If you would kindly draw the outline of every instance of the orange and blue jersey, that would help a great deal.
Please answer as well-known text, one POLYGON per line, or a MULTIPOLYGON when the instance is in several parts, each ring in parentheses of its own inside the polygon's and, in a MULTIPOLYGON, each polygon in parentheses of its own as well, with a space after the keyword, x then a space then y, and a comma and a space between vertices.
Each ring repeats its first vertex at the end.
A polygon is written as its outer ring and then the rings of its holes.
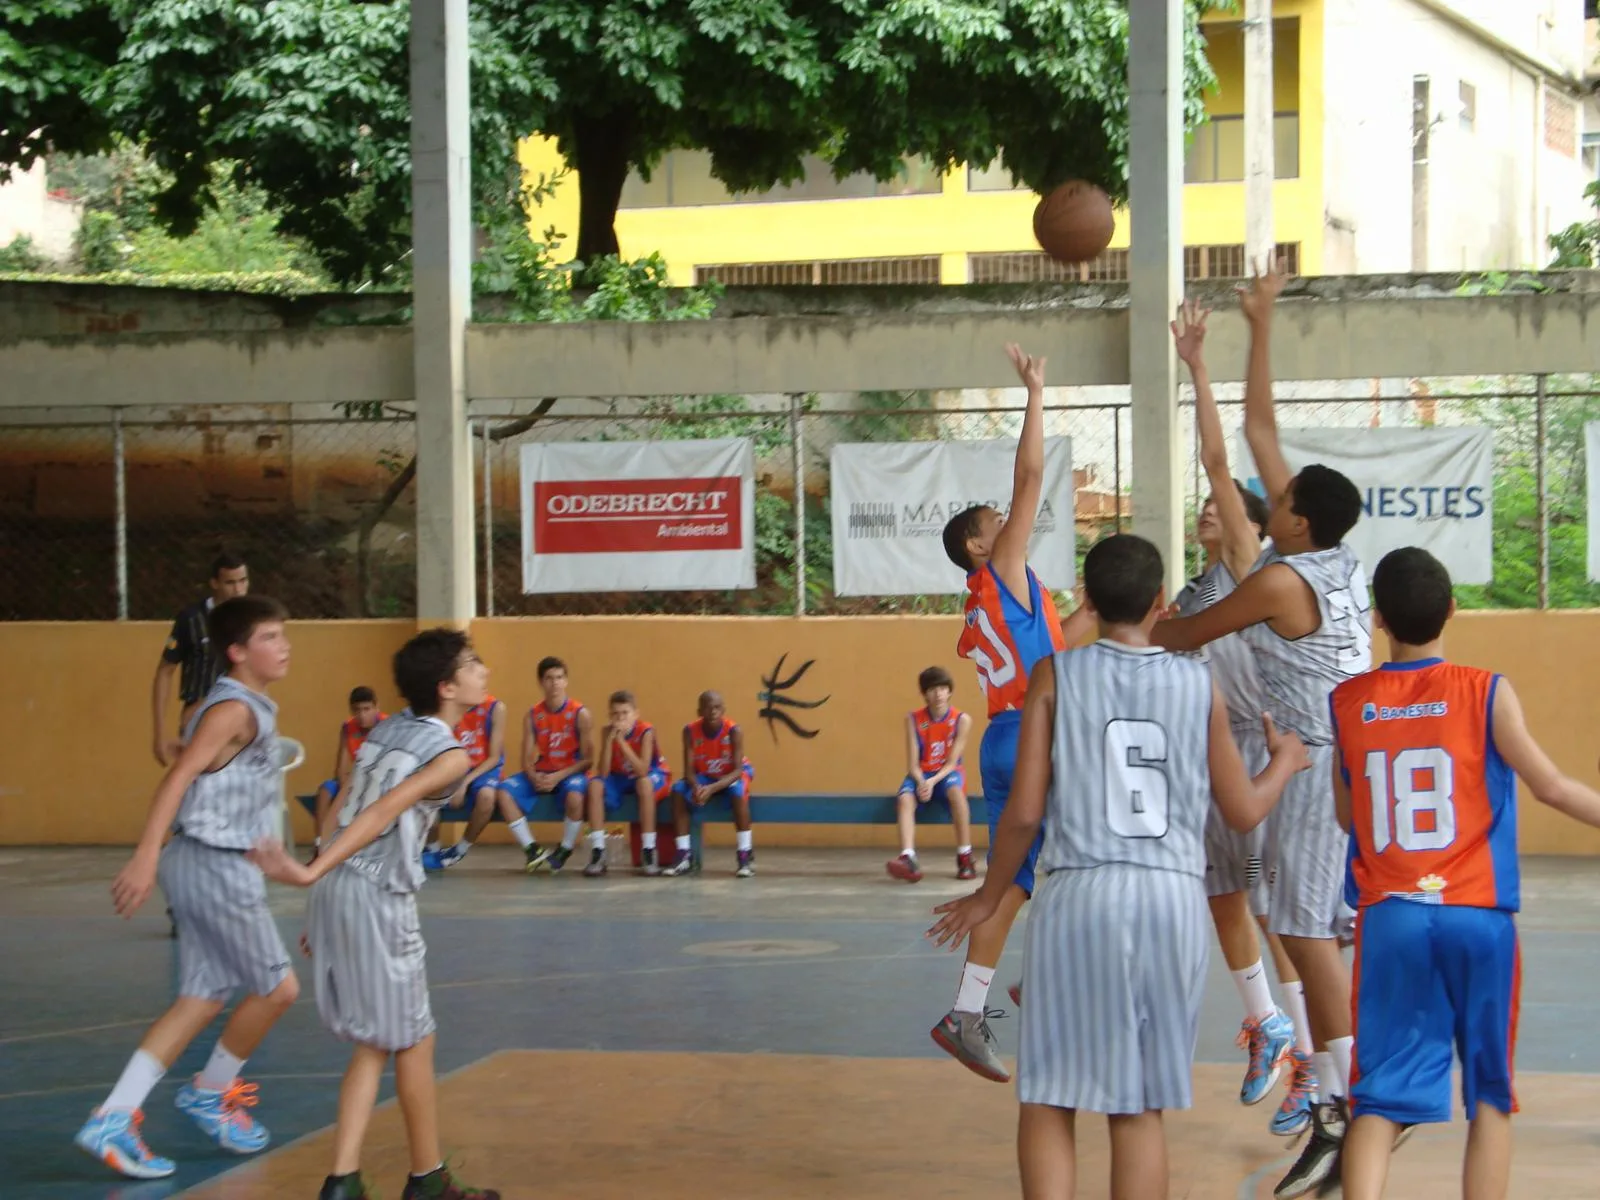
POLYGON ((578 761, 581 749, 578 722, 583 706, 580 701, 569 697, 560 708, 552 710, 542 701, 530 710, 538 754, 535 770, 542 773, 552 773, 569 769, 578 761))
MULTIPOLYGON (((953 754, 961 712, 950 706, 941 718, 934 718, 925 707, 910 714, 915 729, 919 747, 919 768, 925 776, 935 774, 944 769, 953 754)), ((958 759, 955 765, 961 765, 958 759)))
MULTIPOLYGON (((364 728, 356 718, 352 717, 342 723, 342 738, 344 746, 352 761, 361 746, 371 732, 371 728, 364 728)), ((380 712, 372 728, 388 718, 388 715, 380 712)))
MULTIPOLYGON (((638 720, 624 738, 636 756, 642 756, 645 736, 653 730, 653 726, 646 721, 638 720)), ((609 771, 611 775, 622 775, 632 778, 635 773, 624 757, 620 746, 614 743, 612 747, 609 771)), ((665 768, 659 738, 655 740, 649 765, 650 772, 665 768)))
POLYGON ((990 718, 1004 712, 1021 712, 1031 669, 1040 659, 1065 648, 1058 614, 1051 595, 1040 584, 1031 567, 1026 569, 1029 593, 1026 607, 1012 594, 989 563, 968 576, 963 630, 956 647, 959 656, 973 660, 987 701, 990 718))
POLYGON ((1514 774, 1493 743, 1493 706, 1499 677, 1489 672, 1430 659, 1386 666, 1338 685, 1329 699, 1339 766, 1351 797, 1351 829, 1347 895, 1358 908, 1353 969, 1353 1053, 1350 1094, 1352 1116, 1376 1115, 1401 1125, 1449 1121, 1452 1113, 1452 1056, 1460 1057, 1462 1096, 1470 1120, 1481 1101, 1507 1113, 1516 1111, 1513 1060, 1520 1001, 1520 955, 1514 916, 1520 902, 1514 774))
POLYGON ((489 696, 479 705, 467 711, 453 730, 458 743, 468 752, 471 767, 476 768, 487 759, 492 739, 493 711, 497 701, 493 696, 489 696))
MULTIPOLYGON (((712 781, 720 779, 733 769, 733 734, 737 727, 734 722, 724 719, 714 733, 707 734, 703 721, 698 720, 684 727, 690 741, 690 768, 697 777, 705 777, 712 781)), ((750 768, 749 759, 741 758, 740 766, 748 773, 750 768)))
MULTIPOLYGON (((604 805, 608 812, 616 811, 627 798, 636 794, 637 785, 635 772, 624 757, 619 744, 612 743, 608 772, 602 779, 604 805)), ((648 769, 649 788, 657 801, 666 798, 671 788, 671 779, 657 738, 654 743, 648 769)), ((642 756, 644 737, 654 729, 647 721, 638 720, 623 738, 637 756, 642 756)))

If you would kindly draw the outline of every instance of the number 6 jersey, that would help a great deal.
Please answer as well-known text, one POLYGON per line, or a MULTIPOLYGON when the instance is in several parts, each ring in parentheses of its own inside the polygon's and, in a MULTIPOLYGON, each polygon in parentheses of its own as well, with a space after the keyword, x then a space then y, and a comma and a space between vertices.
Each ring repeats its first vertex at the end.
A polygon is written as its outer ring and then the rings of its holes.
POLYGON ((1329 700, 1340 763, 1351 796, 1353 846, 1350 868, 1362 908, 1394 896, 1418 902, 1518 911, 1520 900, 1515 775, 1495 747, 1492 732, 1493 699, 1499 676, 1482 670, 1433 659, 1391 664, 1338 686, 1329 700))
POLYGON ((1013 595, 989 563, 968 576, 963 629, 957 645, 958 655, 974 661, 987 702, 987 713, 990 718, 1007 711, 1021 711, 1025 699, 1029 673, 1038 660, 1065 648, 1058 613, 1050 593, 1042 587, 1031 567, 1026 568, 1029 595, 1027 609, 1013 595))
POLYGON ((1204 827, 1212 799, 1209 769, 1209 723, 1213 697, 1211 673, 1205 663, 1153 647, 1133 647, 1102 639, 1091 646, 1054 655, 1056 691, 1051 778, 1044 824, 1045 836, 1039 870, 1086 869, 1119 862, 1205 878, 1204 827))

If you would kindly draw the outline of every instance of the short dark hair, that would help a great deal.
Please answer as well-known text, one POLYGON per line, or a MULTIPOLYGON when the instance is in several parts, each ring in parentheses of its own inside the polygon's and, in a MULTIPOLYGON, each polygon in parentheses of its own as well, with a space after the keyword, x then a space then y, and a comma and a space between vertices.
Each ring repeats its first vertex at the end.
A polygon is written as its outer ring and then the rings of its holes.
POLYGON ((1235 478, 1234 483, 1243 502, 1248 520, 1264 535, 1270 519, 1270 507, 1264 499, 1235 478))
POLYGON ((246 567, 245 560, 237 553, 225 551, 218 554, 211 562, 210 574, 208 578, 215 579, 224 571, 241 569, 246 567))
POLYGON ((257 594, 247 594, 229 599, 212 607, 207 618, 208 631, 212 647, 225 660, 228 647, 245 645, 257 628, 263 624, 288 621, 288 611, 282 603, 268 596, 257 594))
POLYGON ((1311 540, 1318 549, 1336 547, 1360 518, 1362 510, 1361 493, 1354 483, 1342 473, 1321 464, 1309 464, 1294 477, 1291 511, 1307 521, 1311 540))
POLYGON ((348 703, 353 707, 359 704, 373 704, 377 702, 374 690, 368 686, 362 685, 351 690, 348 703))
POLYGON ((436 715, 440 707, 439 688, 452 680, 461 667, 463 658, 471 649, 471 641, 463 631, 443 627, 421 631, 409 640, 394 656, 393 669, 395 684, 415 716, 436 715))
POLYGON ((953 689, 953 680, 948 670, 941 666, 932 666, 925 669, 919 674, 918 681, 919 691, 924 693, 932 688, 940 686, 948 687, 953 689))
POLYGON ((557 656, 546 656, 540 660, 537 666, 537 679, 542 682, 546 674, 553 670, 561 669, 564 673, 567 669, 565 662, 557 656))
POLYGON ((1372 579, 1374 602, 1384 624, 1397 642, 1417 647, 1435 641, 1441 634, 1449 616, 1452 599, 1452 582, 1447 568, 1425 549, 1404 546, 1389 552, 1377 564, 1372 579))
POLYGON ((637 707, 637 702, 634 694, 630 690, 622 689, 613 692, 609 697, 608 706, 612 707, 622 705, 637 707))
POLYGON ((1129 625, 1141 623, 1149 613, 1164 583, 1164 571, 1160 551, 1149 540, 1130 534, 1113 534, 1094 544, 1084 560, 1084 582, 1088 598, 1101 621, 1108 624, 1129 625))
POLYGON ((968 575, 977 568, 965 546, 968 540, 978 535, 980 515, 990 506, 982 505, 972 505, 949 518, 942 532, 943 546, 950 561, 968 575))

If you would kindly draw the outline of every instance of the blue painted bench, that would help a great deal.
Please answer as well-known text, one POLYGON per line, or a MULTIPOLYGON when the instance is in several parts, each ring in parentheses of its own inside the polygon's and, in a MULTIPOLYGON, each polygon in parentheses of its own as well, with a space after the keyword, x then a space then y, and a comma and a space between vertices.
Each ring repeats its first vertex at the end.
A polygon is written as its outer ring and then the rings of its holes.
MULTIPOLYGON (((757 794, 752 797, 752 821, 758 825, 811 824, 895 824, 897 819, 896 797, 889 795, 815 793, 811 794, 757 794)), ((697 869, 702 861, 703 826, 707 821, 732 823, 731 805, 717 804, 704 808, 691 808, 692 857, 697 869)), ((528 819, 533 822, 558 823, 564 819, 564 806, 554 795, 538 795, 528 819)), ((629 797, 616 811, 607 814, 608 822, 637 823, 637 799, 629 797)), ((949 824, 951 816, 943 805, 931 805, 919 816, 921 824, 949 824)), ((987 824, 987 808, 982 796, 970 796, 969 803, 973 825, 981 827, 987 824)), ((465 823, 472 815, 466 808, 444 808, 439 815, 442 823, 465 823)), ((315 795, 304 795, 296 797, 308 813, 315 814, 315 795)), ((492 820, 500 822, 498 808, 492 820)))

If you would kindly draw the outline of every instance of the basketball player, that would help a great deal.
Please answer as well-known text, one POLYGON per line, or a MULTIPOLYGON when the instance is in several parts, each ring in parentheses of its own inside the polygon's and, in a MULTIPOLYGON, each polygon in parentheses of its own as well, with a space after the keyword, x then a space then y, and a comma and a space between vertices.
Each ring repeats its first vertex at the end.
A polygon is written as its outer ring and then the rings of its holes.
MULTIPOLYGON (((1206 826, 1207 894, 1218 941, 1242 1001, 1245 1015, 1238 1042, 1248 1050, 1249 1062, 1240 1093, 1242 1104, 1255 1105, 1269 1094, 1285 1061, 1291 1069, 1290 1087, 1268 1126, 1275 1135, 1297 1136, 1310 1124, 1310 1095, 1315 1083, 1311 1040, 1301 985, 1276 936, 1267 934, 1289 1011, 1287 1016, 1275 1005, 1261 956, 1257 920, 1266 921, 1267 888, 1262 866, 1266 848, 1266 824, 1241 835, 1227 827, 1216 809, 1211 810, 1206 826)), ((1212 491, 1200 513, 1196 534, 1205 554, 1205 571, 1179 593, 1175 607, 1181 616, 1199 612, 1233 591, 1263 560, 1262 538, 1269 516, 1266 503, 1231 477, 1224 434, 1203 354, 1208 310, 1186 301, 1172 326, 1177 355, 1189 368, 1194 383, 1200 459, 1212 491)), ((1202 651, 1228 707, 1231 726, 1246 766, 1253 770, 1266 760, 1260 722, 1263 703, 1259 678, 1250 651, 1237 633, 1213 641, 1202 651)))
POLYGON ((605 859, 605 814, 619 810, 630 793, 637 797, 642 847, 640 873, 653 876, 661 874, 656 855, 658 804, 669 796, 671 779, 653 725, 640 717, 634 693, 620 689, 609 697, 609 722, 601 738, 597 762, 606 766, 606 774, 596 773, 589 782, 588 817, 591 830, 591 856, 582 874, 592 878, 607 874, 605 859))
POLYGON ((1412 1124, 1450 1121, 1452 1046, 1459 1053, 1464 1103, 1470 1123, 1462 1176, 1466 1200, 1500 1200, 1507 1194, 1514 1110, 1513 1063, 1520 985, 1520 959, 1514 914, 1519 910, 1516 783, 1519 776, 1536 799, 1577 820, 1600 827, 1600 794, 1560 773, 1528 731, 1517 694, 1499 675, 1444 661, 1443 630, 1454 609, 1449 573, 1422 549, 1404 548, 1387 553, 1372 574, 1378 627, 1388 633, 1391 661, 1378 670, 1337 686, 1332 699, 1337 751, 1333 780, 1340 822, 1355 834, 1351 872, 1359 915, 1355 942, 1357 1042, 1343 1185, 1348 1200, 1374 1200, 1382 1194, 1395 1135, 1412 1124))
POLYGON ((334 798, 348 780, 355 754, 371 729, 389 716, 381 711, 371 687, 359 686, 352 690, 349 699, 350 718, 341 724, 334 775, 322 784, 315 797, 315 827, 317 831, 312 858, 321 851, 321 831, 327 822, 334 798))
MULTIPOLYGON (((447 803, 450 808, 468 807, 475 818, 482 811, 477 831, 472 831, 473 820, 469 817, 469 829, 455 845, 441 849, 435 840, 422 855, 423 867, 428 870, 444 870, 463 860, 491 815, 500 786, 504 760, 506 709, 504 702, 490 696, 463 714, 453 731, 462 747, 467 751, 471 768, 447 803)), ((437 837, 438 819, 435 815, 434 836, 437 837)))
POLYGON ((419 854, 430 816, 452 796, 472 761, 451 729, 469 709, 485 701, 488 672, 463 632, 438 628, 415 635, 394 657, 395 682, 410 710, 377 726, 361 747, 337 817, 337 830, 317 860, 307 867, 293 860, 277 842, 265 841, 251 855, 265 873, 279 882, 311 888, 307 932, 320 1018, 334 1035, 354 1045, 340 1091, 332 1166, 319 1200, 363 1200, 371 1194, 359 1171, 361 1149, 386 1063, 393 1054, 396 1090, 407 1132, 411 1170, 401 1200, 498 1200, 498 1192, 469 1188, 455 1181, 443 1163, 439 1145, 434 1066, 436 1024, 431 1013, 416 896, 424 881, 419 854))
POLYGON ((202 1071, 176 1094, 176 1107, 223 1149, 233 1154, 253 1154, 268 1145, 269 1133, 247 1111, 256 1104, 256 1086, 239 1080, 244 1063, 299 994, 298 982, 267 903, 264 879, 245 853, 278 822, 281 796, 276 707, 264 692, 288 671, 290 646, 283 629, 287 614, 279 602, 256 594, 219 602, 208 614, 209 642, 229 666, 191 715, 177 759, 157 788, 138 847, 111 887, 116 911, 130 919, 159 882, 177 919, 179 960, 178 999, 149 1029, 110 1094, 75 1136, 76 1145, 125 1176, 142 1180, 172 1176, 176 1164, 151 1152, 140 1135, 143 1103, 190 1042, 219 1015, 233 992, 244 991, 202 1071), (162 841, 170 828, 174 836, 163 850, 162 841))
POLYGON ((1107 1114, 1112 1155, 1110 1195, 1125 1200, 1164 1200, 1169 1194, 1163 1111, 1191 1107, 1193 1057, 1207 968, 1204 826, 1213 800, 1233 829, 1251 829, 1264 818, 1293 773, 1310 762, 1298 739, 1264 722, 1270 759, 1252 780, 1232 736, 1226 704, 1205 665, 1152 646, 1149 634, 1162 609, 1163 562, 1153 544, 1129 534, 1100 541, 1085 558, 1085 582, 1101 638, 1091 646, 1040 660, 1030 680, 1012 790, 983 888, 971 896, 939 906, 944 916, 929 933, 938 941, 958 940, 1003 905, 1007 879, 1024 863, 1044 826, 1043 875, 1027 930, 1018 1090, 1018 1151, 1024 1200, 1072 1196, 1075 1188, 1075 1117, 1079 1110, 1107 1114))
POLYGON ((530 709, 524 721, 522 752, 523 771, 507 780, 499 789, 497 803, 517 842, 525 849, 526 869, 531 872, 543 866, 559 872, 573 852, 583 821, 583 809, 593 752, 592 716, 582 702, 568 695, 568 669, 562 659, 552 656, 540 660, 537 670, 544 701, 530 709), (562 840, 554 851, 542 851, 528 830, 526 819, 538 794, 553 794, 563 802, 564 822, 562 840))
POLYGON ((689 831, 689 810, 725 799, 731 807, 736 831, 736 878, 750 878, 754 871, 753 833, 749 791, 753 784, 753 767, 744 753, 744 734, 737 724, 727 719, 724 701, 717 691, 705 691, 698 697, 698 720, 684 726, 682 741, 685 776, 671 788, 677 835, 677 860, 664 874, 685 875, 693 869, 691 838, 689 831))
POLYGON ((955 835, 957 878, 964 881, 977 877, 970 840, 970 813, 965 789, 964 754, 972 723, 971 715, 952 708, 953 679, 944 667, 934 666, 921 671, 918 681, 925 707, 907 715, 905 728, 908 772, 897 794, 897 821, 902 847, 901 855, 885 864, 889 876, 912 883, 920 882, 922 873, 915 850, 915 821, 918 807, 939 800, 949 811, 955 835))
MULTIPOLYGON (((1016 457, 1010 511, 1006 516, 988 505, 974 505, 950 518, 943 531, 943 545, 950 560, 967 574, 968 597, 957 654, 973 661, 987 702, 989 723, 980 745, 980 769, 992 838, 1009 796, 1023 701, 1032 664, 1068 644, 1052 598, 1027 563, 1027 546, 1039 507, 1044 475, 1043 397, 1045 358, 1027 355, 1014 343, 1005 347, 1028 394, 1016 457)), ((1033 889, 1038 843, 1007 882, 1005 898, 982 928, 973 931, 953 1008, 930 1032, 934 1041, 974 1073, 1000 1083, 1010 1079, 985 1016, 987 996, 1012 923, 1033 889)))
POLYGON ((1263 563, 1230 594, 1199 613, 1162 622, 1153 636, 1165 648, 1192 652, 1230 633, 1240 633, 1253 654, 1269 714, 1280 727, 1296 733, 1310 750, 1313 769, 1291 781, 1268 825, 1269 931, 1278 935, 1304 986, 1319 1083, 1319 1101, 1312 1108, 1312 1130, 1300 1157, 1274 1191, 1279 1200, 1304 1195, 1337 1178, 1352 1049, 1349 974, 1337 942, 1348 839, 1335 820, 1331 793, 1332 733, 1327 700, 1335 685, 1370 668, 1371 626, 1366 576, 1356 555, 1342 540, 1362 514, 1361 493, 1349 479, 1324 465, 1311 465, 1291 475, 1280 448, 1272 400, 1269 341, 1273 306, 1284 280, 1274 269, 1242 290, 1242 306, 1252 334, 1245 403, 1245 435, 1272 504, 1267 530, 1274 547, 1263 563))

